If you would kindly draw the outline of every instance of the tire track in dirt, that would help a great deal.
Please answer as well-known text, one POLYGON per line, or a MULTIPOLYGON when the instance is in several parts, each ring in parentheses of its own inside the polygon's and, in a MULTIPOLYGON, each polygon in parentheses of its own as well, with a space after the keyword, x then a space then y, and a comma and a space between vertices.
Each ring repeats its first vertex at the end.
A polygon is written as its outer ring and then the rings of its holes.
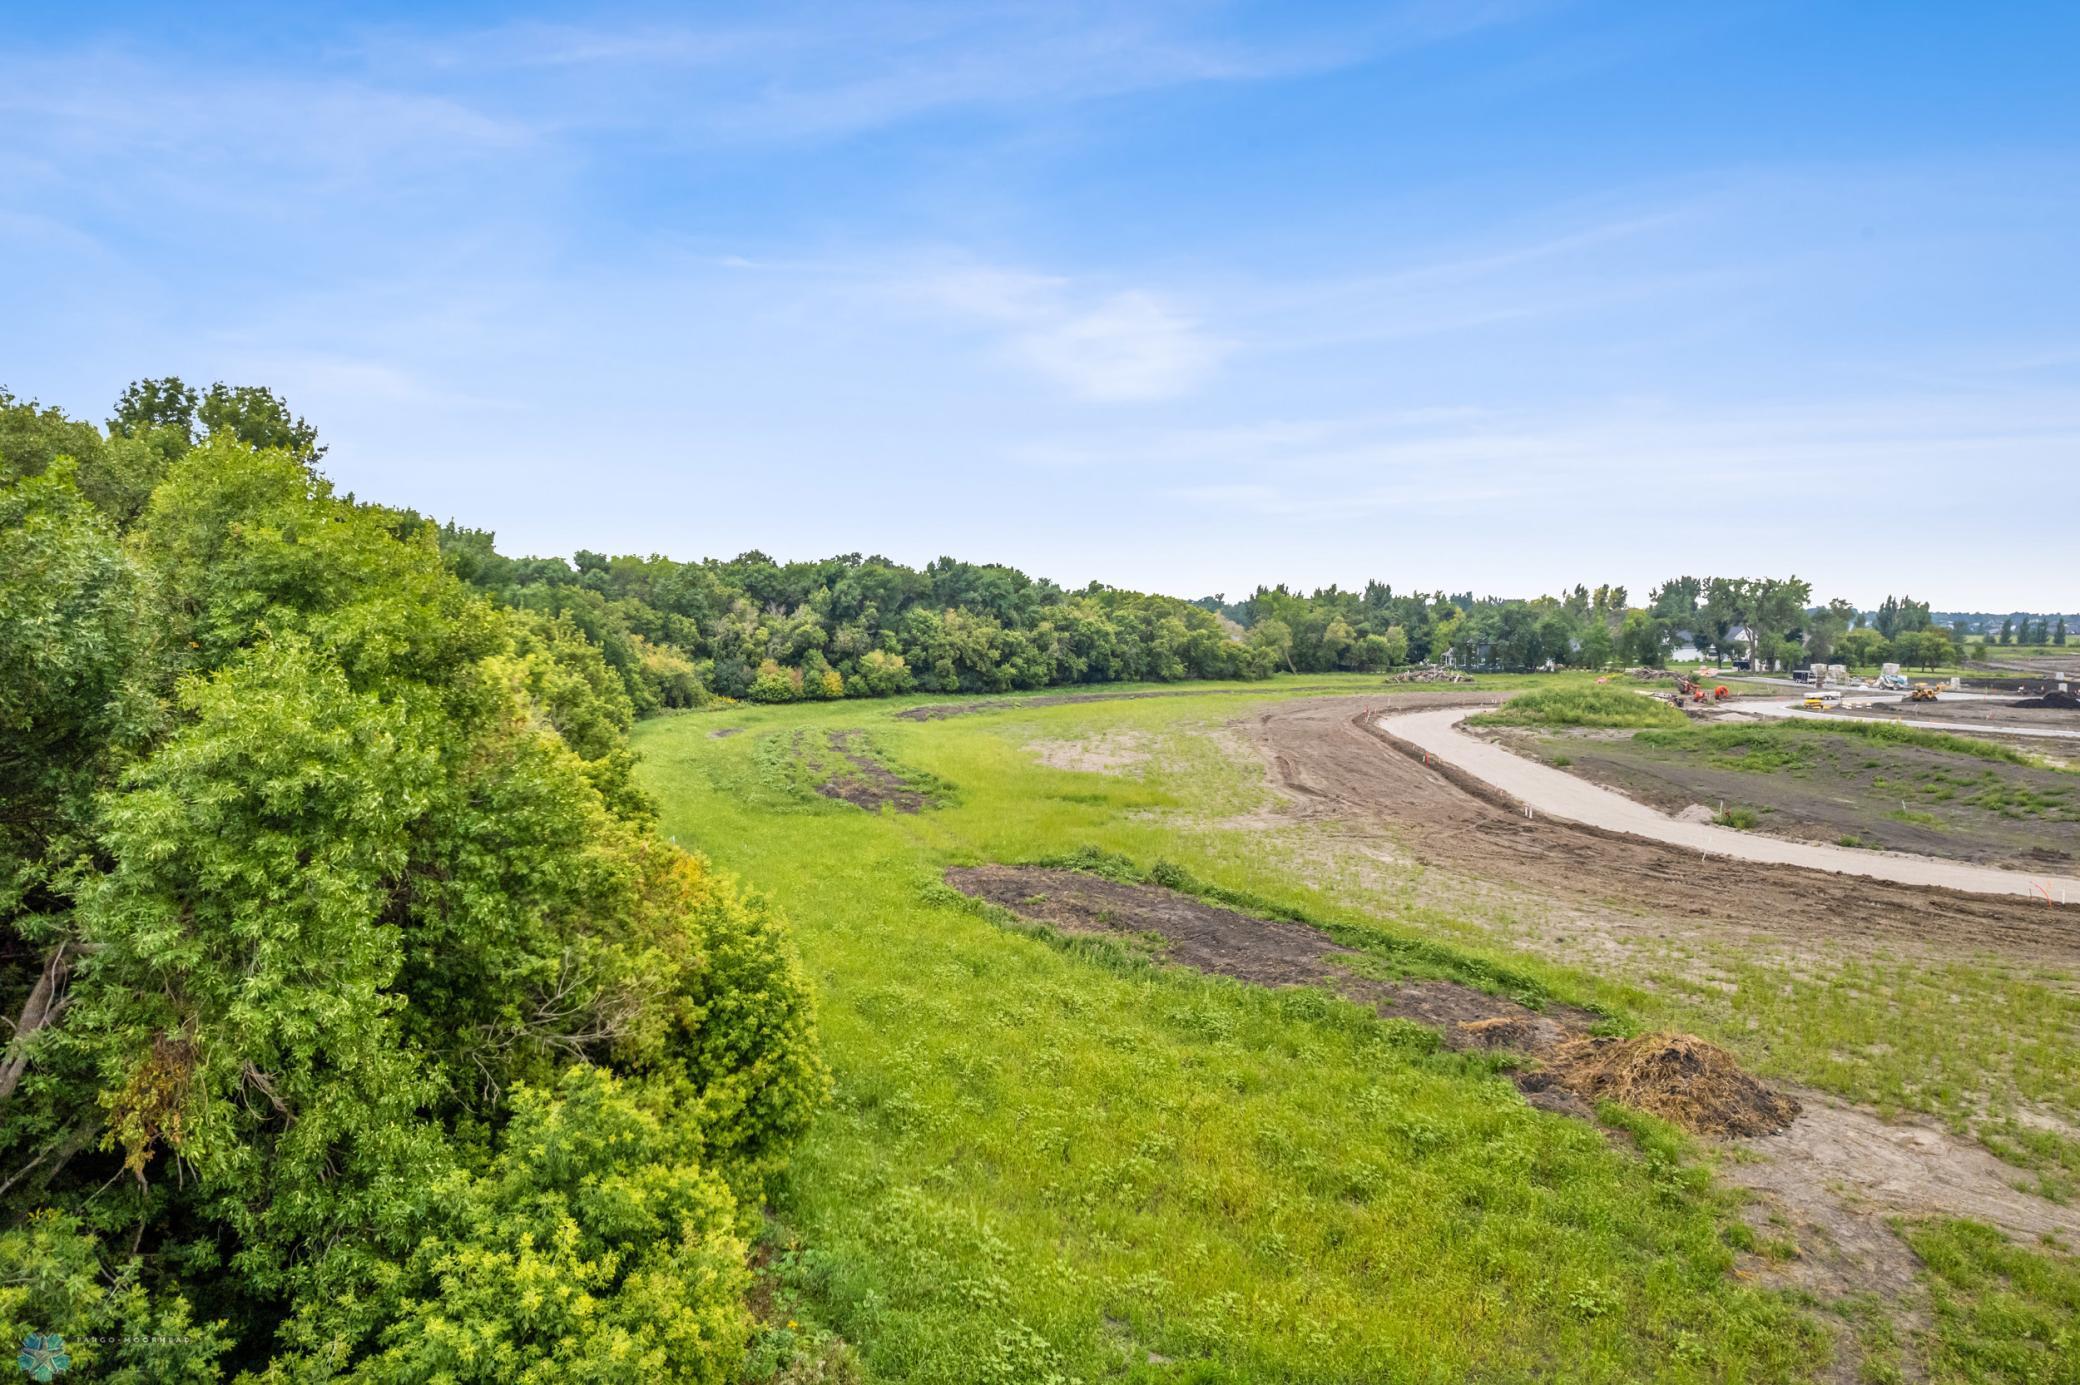
MULTIPOLYGON (((2014 896, 1975 895, 1786 866, 1735 862, 1584 825, 1524 816, 1518 804, 1484 783, 1381 731, 1372 723, 1382 711, 1495 705, 1498 695, 1444 693, 1376 698, 1309 699, 1261 709, 1242 724, 1287 803, 1284 816, 1339 833, 1398 843, 1423 864, 1533 898, 1566 902, 1614 936, 1638 930, 1628 911, 1651 917, 1664 935, 1765 938, 1797 955, 1817 937, 1875 959, 1985 957, 2071 969, 2080 958, 2072 914, 2014 896)), ((1786 1217, 1802 1249, 1790 1264, 1751 1266, 1752 1273, 1837 1301, 1870 1294, 1887 1305, 1907 1346, 1928 1323, 1918 1259, 1885 1218, 1968 1217, 1995 1225, 2026 1244, 2049 1232, 2080 1240, 2080 1208, 2059 1205, 2014 1187, 2023 1173, 1925 1118, 1885 1119, 1825 1094, 1794 1088, 1805 1109, 1780 1135, 1728 1142, 1743 1157, 1721 1162, 1720 1177, 1763 1198, 1786 1217)), ((1830 1378, 1857 1380, 1859 1345, 1844 1331, 1830 1378)), ((1909 1378, 1921 1376, 1909 1351, 1909 1378)))
POLYGON ((1526 817, 1512 799, 1377 729, 1371 722, 1382 711, 1498 704, 1494 694, 1440 693, 1374 698, 1307 699, 1265 707, 1243 723, 1295 818, 1375 831, 1400 843, 1425 864, 1547 896, 1651 912, 1669 929, 1719 933, 1723 928, 1774 935, 1803 947, 1819 937, 1851 944, 1883 957, 1902 949, 1921 955, 1968 956, 1994 952, 2007 960, 2080 965, 2080 931, 2069 912, 2017 896, 1977 895, 1786 866, 1767 866, 1716 858, 1581 824, 1526 817))
POLYGON ((1444 760, 1497 791, 1542 814, 1691 852, 1724 857, 1756 865, 1797 867, 1832 875, 1843 874, 1925 888, 2020 896, 2035 903, 2047 887, 2059 898, 2080 898, 2080 880, 1924 856, 1846 848, 1834 844, 1749 833, 1711 823, 1672 818, 1648 804, 1465 733, 1460 724, 1468 710, 1450 707, 1392 713, 1374 723, 1395 742, 1444 760))

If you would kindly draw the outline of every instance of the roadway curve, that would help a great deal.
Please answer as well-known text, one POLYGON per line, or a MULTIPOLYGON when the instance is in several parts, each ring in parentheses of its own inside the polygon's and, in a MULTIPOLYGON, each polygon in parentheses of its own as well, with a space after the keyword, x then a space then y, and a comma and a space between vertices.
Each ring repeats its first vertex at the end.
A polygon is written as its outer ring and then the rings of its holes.
POLYGON ((1382 732, 1482 782, 1537 814, 1662 843, 1706 855, 1853 875, 1914 886, 1945 888, 1976 894, 2022 895, 2080 904, 2080 878, 2029 874, 1924 857, 1868 851, 1780 839, 1672 817, 1625 796, 1511 752, 1463 731, 1458 724, 1478 707, 1448 707, 1382 716, 1374 723, 1382 732))

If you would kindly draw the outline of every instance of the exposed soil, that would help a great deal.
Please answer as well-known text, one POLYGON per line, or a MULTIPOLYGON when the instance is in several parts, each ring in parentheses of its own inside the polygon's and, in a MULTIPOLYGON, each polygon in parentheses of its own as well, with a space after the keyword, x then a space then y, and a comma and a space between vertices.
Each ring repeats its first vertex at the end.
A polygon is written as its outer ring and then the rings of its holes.
MULTIPOLYGON (((1776 936, 1797 952, 1824 938, 1860 946, 1875 955, 1974 956, 1993 951, 2011 959, 2080 963, 2080 935, 2069 915, 2018 896, 1966 894, 1788 867, 1759 867, 1548 818, 1526 818, 1516 806, 1480 783, 1395 742, 1371 724, 1376 703, 1349 697, 1298 700, 1265 707, 1241 723, 1264 758, 1274 785, 1292 797, 1284 820, 1321 823, 1347 836, 1372 833, 1428 864, 1551 899, 1575 901, 1622 929, 1646 927, 1663 936, 1702 935, 1718 942, 1742 932, 1776 936)), ((1394 709, 1494 704, 1501 699, 1490 693, 1397 695, 1394 709)))
POLYGON ((1138 767, 1149 758, 1148 739, 1130 732, 1083 740, 1046 740, 1033 743, 1031 748, 1040 762, 1052 768, 1091 773, 1115 773, 1138 767))
POLYGON ((726 727, 712 731, 708 737, 712 739, 722 739, 737 735, 746 729, 742 727, 726 727))
MULTIPOLYGON (((2005 724, 2016 727, 2043 728, 2065 731, 2080 729, 2080 719, 2065 705, 2046 705, 2042 698, 1941 698, 1933 704, 1891 701, 1844 705, 1829 714, 1871 719, 1900 720, 1910 723, 1953 723, 1962 734, 1998 738, 2005 724)), ((2057 737, 2025 734, 2010 736, 2004 743, 2032 753, 2058 752, 2057 737)))
POLYGON ((828 745, 851 771, 840 770, 816 785, 818 793, 853 804, 869 812, 877 812, 885 805, 904 813, 917 813, 927 805, 927 796, 868 754, 863 734, 855 730, 829 732, 828 745))
MULTIPOLYGON (((2080 959, 2080 935, 2069 915, 2017 897, 1964 894, 1786 867, 1756 867, 1549 819, 1528 819, 1505 797, 1377 731, 1363 699, 1300 700, 1262 709, 1239 724, 1263 757, 1271 782, 1289 797, 1282 820, 1314 823, 1348 841, 1367 839, 1450 874, 1449 892, 1480 899, 1493 889, 1567 919, 1566 953, 1579 961, 1613 945, 1741 938, 1786 956, 1810 955, 1814 944, 1876 958, 2000 957, 2069 971, 2080 959)), ((1802 1110, 1780 1133, 1729 1142, 1719 1176, 1760 1196, 1751 1216, 1775 1215, 1798 1249, 1790 1262, 1752 1265, 1749 1271, 1832 1300, 1876 1297, 1908 1338, 1927 1322, 1916 1257, 1885 1218, 1973 1217, 2030 1242, 2048 1230, 2080 1239, 2080 1207, 2057 1205, 2013 1186, 2024 1175, 1971 1142, 1918 1117, 1887 1121, 1816 1092, 1797 1091, 1802 1110)), ((1497 697, 1450 693, 1396 699, 1395 707, 1493 704, 1497 697)), ((1836 1375, 1856 1380, 1856 1344, 1844 1336, 1836 1375)), ((1919 1370, 1909 1351, 1909 1379, 1919 1370)))
POLYGON ((1770 835, 1827 844, 1853 838, 1854 844, 2024 870, 2048 868, 2063 874, 2080 855, 2080 777, 1919 747, 1883 745, 1856 738, 1796 731, 1771 748, 1795 756, 1795 762, 1764 770, 1740 768, 1754 752, 1646 744, 1628 735, 1611 737, 1572 733, 1509 737, 1511 746, 1552 763, 1564 756, 1568 772, 1678 816, 1701 804, 1708 819, 1719 804, 1759 810, 1758 829, 1770 835))
POLYGON ((1122 882, 1068 869, 992 865, 948 870, 945 879, 956 889, 1062 931, 1159 940, 1160 955, 1168 962, 1269 987, 1314 985, 1371 1007, 1383 1017, 1405 1019, 1437 1029, 1448 1048, 1507 1049, 1548 1060, 1515 1076, 1529 1103, 1544 1109, 1589 1119, 1597 1099, 1635 1104, 1702 1134, 1749 1133, 1778 1129, 1799 1106, 1740 1072, 1728 1054, 1690 1036, 1660 1035, 1611 1050, 1587 1033, 1599 1018, 1590 1011, 1557 1003, 1539 1011, 1449 980, 1381 981, 1354 975, 1347 961, 1364 955, 1309 925, 1243 914, 1161 887, 1122 882))

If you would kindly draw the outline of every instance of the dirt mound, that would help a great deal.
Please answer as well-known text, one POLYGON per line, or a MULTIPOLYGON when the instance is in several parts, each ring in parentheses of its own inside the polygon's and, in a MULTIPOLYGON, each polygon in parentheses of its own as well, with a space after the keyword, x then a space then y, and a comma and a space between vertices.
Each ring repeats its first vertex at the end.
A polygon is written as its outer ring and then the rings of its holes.
POLYGON ((1541 1073, 1549 1082, 1593 1101, 1607 1100, 1653 1114, 1696 1134, 1719 1136, 1761 1136, 1786 1129, 1802 1108, 1796 1098, 1771 1090, 1744 1072, 1730 1053, 1695 1036, 1660 1032, 1628 1040, 1593 1038, 1572 1041, 1556 1049, 1541 1073))
POLYGON ((2047 709, 2080 710, 2080 696, 2068 691, 2053 690, 2039 697, 2010 702, 2009 706, 2018 709, 2047 709))
POLYGON ((1391 684, 1471 684, 1475 681, 1472 676, 1455 670, 1432 668, 1421 668, 1408 670, 1388 676, 1384 681, 1391 684))

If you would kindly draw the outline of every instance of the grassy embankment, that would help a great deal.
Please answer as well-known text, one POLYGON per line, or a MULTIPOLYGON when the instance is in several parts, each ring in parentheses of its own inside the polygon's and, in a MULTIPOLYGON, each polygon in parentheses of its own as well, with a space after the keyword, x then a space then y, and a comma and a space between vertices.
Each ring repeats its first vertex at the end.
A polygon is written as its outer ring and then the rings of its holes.
POLYGON ((1688 718, 1663 695, 1654 695, 1623 686, 1589 684, 1541 688, 1519 694, 1494 712, 1480 713, 1467 720, 1477 725, 1617 729, 1628 728, 1681 728, 1690 724, 1688 718))
MULTIPOLYGON (((946 865, 1046 858, 1085 847, 1180 864, 1194 876, 1336 925, 1345 940, 1370 941, 1383 975, 1414 966, 1586 1000, 1646 1023, 1705 1032, 1764 1068, 1872 1101, 1935 1111, 2037 1144, 2014 1151, 2055 1181, 2063 1145, 2000 1119, 2019 1102, 2080 1113, 2080 1014, 2053 984, 1997 968, 1863 962, 1827 967, 1735 947, 1705 955, 1664 946, 1562 961, 1513 908, 1437 910, 1418 871, 1268 816, 1262 769, 1221 730, 1251 699, 1205 695, 1044 707, 925 723, 898 721, 889 703, 737 710, 649 722, 637 734, 669 830, 771 893, 793 916, 821 1003, 838 1092, 778 1210, 807 1247, 780 1260, 802 1305, 862 1344, 878 1377, 915 1380, 1529 1378, 1565 1365, 1571 1379, 1779 1379, 1815 1366, 1823 1352, 1783 1303, 1725 1276, 1730 1247, 1747 1241, 1663 1133, 1648 1131, 1648 1159, 1617 1153, 1587 1127, 1528 1111, 1487 1060, 1438 1054, 1424 1035, 1314 995, 1271 995, 1005 929, 938 883, 946 865), (864 727, 876 754, 938 789, 942 807, 872 816, 818 797, 787 771, 775 738, 864 727), (1051 770, 1033 760, 1034 742, 1127 747, 1135 762, 1116 774, 1051 770), (1729 981, 1698 984, 1699 965, 1729 981)), ((1382 697, 1377 679, 1307 681, 1382 697)), ((1972 1298, 1999 1307, 2012 1275, 1972 1298)), ((2019 1302, 2043 1301, 2026 1274, 2019 1302)))
MULTIPOLYGON (((1138 963, 1117 949, 1056 943, 995 921, 939 883, 947 865, 1045 858, 1088 845, 1147 864, 1169 855, 1221 885, 1303 908, 1316 904, 1279 872, 1254 867, 1242 833, 1216 855, 1192 850, 1162 824, 1196 785, 1194 809, 1243 808, 1255 796, 1203 737, 1168 745, 1162 782, 1050 770, 1035 764, 1022 742, 1091 717, 1130 735, 1234 716, 1235 698, 1199 697, 1044 708, 926 723, 896 721, 888 704, 756 709, 649 723, 637 736, 669 830, 759 884, 789 911, 816 986, 838 1095, 800 1159, 781 1211, 809 1249, 788 1259, 791 1291, 861 1347, 876 1375, 905 1380, 1173 1380, 1530 1379, 1561 1363, 1578 1380, 1793 1378, 1813 1360, 1816 1338, 1795 1309, 1726 1273, 1745 1235, 1667 1134, 1639 1122, 1648 1157, 1620 1153, 1593 1127, 1528 1109, 1492 1060, 1439 1053, 1432 1035, 1313 992, 1278 994, 1138 963), (886 764, 931 774, 945 805, 917 814, 867 814, 808 792, 775 764, 775 738, 862 726, 886 764)), ((1344 911, 1345 936, 1375 942, 1379 967, 1496 978, 1478 954, 1396 947, 1417 937, 1344 911)))

